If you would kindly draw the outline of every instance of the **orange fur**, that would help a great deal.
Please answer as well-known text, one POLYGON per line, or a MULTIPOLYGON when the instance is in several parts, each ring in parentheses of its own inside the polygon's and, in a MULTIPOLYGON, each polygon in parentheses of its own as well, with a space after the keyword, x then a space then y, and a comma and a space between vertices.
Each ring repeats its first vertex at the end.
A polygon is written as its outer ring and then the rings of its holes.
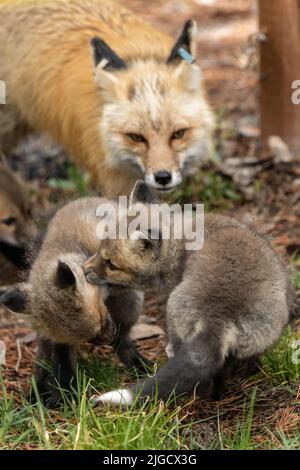
POLYGON ((163 63, 168 55, 174 41, 168 36, 160 32, 124 8, 112 1, 88 0, 25 0, 21 1, 13 0, 0 5, 0 78, 7 83, 7 105, 0 108, 0 148, 6 148, 22 126, 47 132, 54 140, 62 144, 80 166, 85 168, 90 172, 92 179, 109 195, 127 193, 139 175, 138 171, 133 168, 124 170, 121 165, 111 164, 105 144, 100 132, 100 121, 105 95, 95 83, 90 41, 93 36, 99 36, 126 61, 139 60, 153 61, 167 68, 163 63), (1 125, 5 121, 5 132, 1 130, 1 125))

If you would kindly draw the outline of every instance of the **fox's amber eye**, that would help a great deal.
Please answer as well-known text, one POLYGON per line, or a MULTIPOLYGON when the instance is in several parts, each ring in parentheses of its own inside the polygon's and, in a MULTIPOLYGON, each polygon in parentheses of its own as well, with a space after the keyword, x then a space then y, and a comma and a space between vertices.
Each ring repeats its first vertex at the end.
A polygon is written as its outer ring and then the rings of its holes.
POLYGON ((172 134, 171 139, 173 140, 177 140, 183 138, 187 130, 188 129, 180 129, 176 131, 172 134))
POLYGON ((104 260, 106 267, 112 271, 114 271, 118 269, 117 266, 114 265, 111 261, 112 260, 107 259, 109 260, 104 260))
POLYGON ((7 218, 2 220, 1 222, 8 226, 12 225, 16 223, 16 218, 14 217, 9 217, 7 218))
POLYGON ((137 143, 146 143, 146 139, 143 136, 143 135, 135 133, 127 133, 126 136, 134 142, 137 143))

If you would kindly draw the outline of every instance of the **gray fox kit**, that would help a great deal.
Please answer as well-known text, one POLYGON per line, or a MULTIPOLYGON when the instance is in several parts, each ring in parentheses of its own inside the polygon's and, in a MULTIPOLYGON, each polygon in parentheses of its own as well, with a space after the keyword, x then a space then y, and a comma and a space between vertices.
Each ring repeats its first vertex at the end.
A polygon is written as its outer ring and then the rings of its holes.
MULTIPOLYGON (((92 272, 114 284, 142 288, 157 281, 171 290, 167 306, 167 327, 169 342, 167 350, 170 359, 155 375, 128 388, 106 393, 97 397, 96 402, 131 404, 137 395, 166 399, 175 391, 176 395, 196 393, 202 396, 211 396, 222 379, 241 365, 249 368, 261 354, 278 340, 289 320, 289 314, 294 308, 293 290, 289 282, 287 269, 266 240, 249 228, 232 218, 218 215, 205 215, 204 248, 196 251, 185 251, 184 240, 175 240, 172 236, 167 240, 160 236, 153 240, 147 232, 143 237, 129 237, 125 240, 105 240, 99 251, 86 262, 85 269, 90 277, 92 272)), ((131 197, 133 201, 145 202, 149 210, 152 197, 150 189, 143 182, 138 182, 131 197)))
MULTIPOLYGON (((70 389, 75 380, 75 346, 85 341, 100 342, 114 340, 114 348, 126 366, 140 365, 140 356, 128 335, 139 314, 143 301, 141 293, 131 289, 109 289, 102 283, 98 286, 87 283, 82 266, 85 260, 99 247, 99 241, 96 235, 96 208, 106 200, 95 197, 78 199, 66 205, 57 212, 50 222, 39 252, 33 263, 27 282, 9 290, 0 298, 0 302, 13 312, 25 314, 39 335, 38 360, 49 362, 53 369, 54 377, 64 389, 70 389)), ((45 368, 38 366, 36 375, 38 388, 48 407, 55 406, 60 398, 60 394, 45 368)))

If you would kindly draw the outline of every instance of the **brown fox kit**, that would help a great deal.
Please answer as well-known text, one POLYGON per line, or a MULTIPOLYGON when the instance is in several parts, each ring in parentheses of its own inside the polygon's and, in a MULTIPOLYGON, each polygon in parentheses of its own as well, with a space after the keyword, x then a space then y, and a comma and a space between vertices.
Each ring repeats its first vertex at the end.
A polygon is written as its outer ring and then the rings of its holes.
MULTIPOLYGON (((139 354, 128 335, 139 314, 143 300, 141 294, 132 289, 109 289, 102 283, 98 286, 87 283, 83 269, 84 261, 99 247, 99 241, 96 235, 96 209, 105 199, 89 197, 71 202, 58 211, 50 222, 40 250, 32 266, 27 283, 9 290, 1 297, 0 302, 15 313, 27 314, 32 325, 40 335, 38 357, 38 361, 46 361, 52 365, 55 380, 59 382, 63 388, 68 389, 75 383, 75 346, 83 342, 90 341, 98 343, 114 341, 114 348, 123 362, 128 366, 141 364, 139 354)), ((48 406, 52 407, 59 401, 60 395, 44 367, 37 367, 37 382, 38 388, 48 406)))
MULTIPOLYGON (((125 240, 105 240, 99 251, 86 262, 85 269, 91 278, 93 272, 113 283, 139 288, 143 288, 158 279, 160 284, 172 289, 167 306, 167 326, 169 342, 167 349, 169 360, 154 376, 127 389, 116 390, 97 397, 95 401, 128 404, 132 403, 137 395, 154 397, 157 393, 158 398, 167 399, 174 390, 176 395, 196 393, 202 396, 210 396, 223 378, 229 375, 239 367, 251 368, 257 358, 277 341, 289 320, 289 312, 294 308, 294 295, 289 282, 286 268, 265 239, 233 218, 217 215, 205 215, 204 247, 199 251, 185 251, 184 240, 152 238, 145 232, 143 238, 134 236, 125 240)), ((132 199, 151 202, 150 189, 143 183, 137 183, 132 199)))
POLYGON ((35 233, 32 221, 31 204, 27 189, 19 177, 9 169, 4 159, 0 164, 0 252, 15 265, 21 269, 27 266, 25 251, 26 245, 31 238, 35 233))
POLYGON ((5 0, 0 6, 0 79, 6 82, 7 104, 0 108, 0 149, 8 151, 19 137, 34 129, 47 132, 56 141, 62 144, 78 164, 86 168, 106 195, 128 194, 137 178, 143 178, 160 191, 170 191, 181 182, 182 175, 194 172, 210 154, 211 136, 214 124, 212 113, 204 95, 200 67, 193 62, 196 51, 195 40, 195 23, 188 21, 176 43, 168 36, 158 31, 115 2, 96 0, 5 0))

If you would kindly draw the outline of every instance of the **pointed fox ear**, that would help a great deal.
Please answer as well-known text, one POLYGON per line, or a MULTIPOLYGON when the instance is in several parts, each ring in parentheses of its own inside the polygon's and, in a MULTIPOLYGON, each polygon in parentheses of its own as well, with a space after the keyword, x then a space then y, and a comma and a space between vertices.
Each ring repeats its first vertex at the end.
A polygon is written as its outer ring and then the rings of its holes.
POLYGON ((140 203, 144 203, 153 204, 158 202, 158 201, 155 195, 151 189, 144 181, 140 180, 138 180, 135 184, 135 185, 129 197, 129 207, 135 204, 140 203))
POLYGON ((55 282, 57 286, 61 289, 65 289, 76 285, 76 278, 71 268, 66 262, 59 260, 57 267, 55 282))
POLYGON ((192 20, 188 20, 184 25, 183 29, 175 44, 172 49, 170 54, 167 60, 167 63, 178 63, 183 59, 180 53, 180 49, 183 49, 194 58, 196 54, 196 42, 195 35, 196 37, 197 26, 196 22, 192 20))
POLYGON ((95 68, 95 76, 97 84, 103 89, 108 90, 113 89, 118 80, 117 76, 113 72, 117 70, 125 69, 127 67, 125 62, 101 39, 97 37, 93 37, 91 41, 91 45, 93 53, 94 64, 95 68))
POLYGON ((93 37, 91 41, 91 45, 93 53, 94 63, 95 67, 99 66, 103 69, 110 71, 123 69, 127 67, 125 62, 101 39, 97 37, 93 37))
POLYGON ((28 315, 30 314, 29 307, 29 298, 30 286, 25 283, 19 286, 13 287, 6 290, 0 297, 0 305, 4 305, 7 309, 13 313, 28 315))
POLYGON ((82 258, 72 255, 66 255, 60 259, 57 264, 56 269, 54 281, 56 286, 61 289, 66 289, 72 287, 77 289, 81 289, 86 283, 84 271, 82 265, 82 258))
POLYGON ((135 230, 130 236, 130 238, 134 244, 138 246, 140 252, 140 248, 141 250, 151 252, 154 258, 160 257, 161 249, 162 234, 159 230, 153 231, 149 230, 145 232, 139 230, 135 230))

